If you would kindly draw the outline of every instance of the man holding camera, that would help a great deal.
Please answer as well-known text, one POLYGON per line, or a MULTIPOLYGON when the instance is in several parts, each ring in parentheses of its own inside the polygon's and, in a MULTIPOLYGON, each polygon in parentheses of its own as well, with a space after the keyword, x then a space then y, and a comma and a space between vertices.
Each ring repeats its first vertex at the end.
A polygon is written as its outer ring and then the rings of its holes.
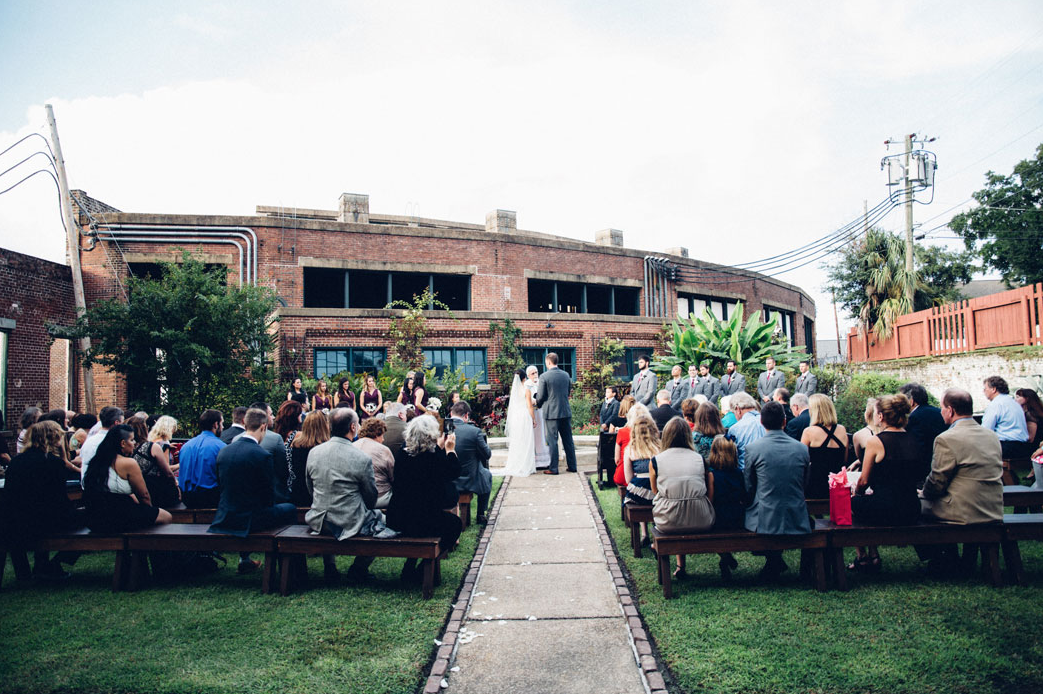
POLYGON ((451 417, 445 420, 445 434, 455 432, 456 439, 455 451, 461 467, 461 476, 455 481, 458 492, 476 494, 477 523, 484 525, 487 521, 486 515, 491 488, 491 474, 488 463, 492 453, 485 434, 481 429, 470 422, 470 407, 466 401, 460 401, 453 405, 450 411, 451 417))

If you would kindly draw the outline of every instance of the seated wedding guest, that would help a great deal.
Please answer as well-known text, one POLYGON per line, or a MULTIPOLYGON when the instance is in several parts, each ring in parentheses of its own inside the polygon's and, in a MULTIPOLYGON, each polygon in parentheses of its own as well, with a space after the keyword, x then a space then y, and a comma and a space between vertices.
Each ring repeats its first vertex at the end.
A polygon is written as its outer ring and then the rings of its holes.
POLYGON ((731 396, 731 407, 736 416, 738 421, 728 429, 728 433, 735 439, 738 452, 739 470, 745 470, 745 448, 765 435, 765 429, 761 422, 761 414, 757 408, 757 404, 750 395, 744 392, 739 392, 731 396))
POLYGON ((70 424, 73 432, 70 442, 69 440, 71 453, 78 457, 81 447, 86 440, 89 431, 99 419, 96 416, 88 413, 82 413, 73 417, 70 424))
POLYGON ((388 447, 395 456, 404 445, 407 415, 407 410, 405 406, 400 403, 388 403, 389 406, 384 421, 386 427, 386 431, 384 437, 384 445, 388 447))
POLYGON ((124 423, 124 414, 121 408, 113 406, 106 406, 100 411, 98 420, 91 430, 80 449, 80 455, 81 485, 93 456, 107 433, 112 427, 124 423))
MULTIPOLYGON (((364 421, 382 411, 383 405, 383 399, 382 394, 377 386, 375 376, 367 375, 365 379, 365 384, 363 389, 359 394, 358 400, 360 407, 359 416, 364 421)), ((343 390, 343 381, 341 387, 343 390)))
MULTIPOLYGON (((746 495, 743 474, 738 467, 737 449, 734 442, 728 435, 724 434, 715 437, 708 456, 704 459, 713 479, 713 503, 715 515, 714 529, 726 530, 742 529, 744 522, 746 495)), ((723 579, 727 581, 731 578, 731 573, 738 565, 731 553, 719 553, 719 567, 723 579)))
MULTIPOLYGON (((296 523, 296 507, 289 503, 276 503, 273 455, 261 446, 271 415, 263 409, 250 408, 244 418, 246 432, 220 451, 216 459, 217 476, 220 481, 220 498, 214 520, 207 532, 244 537, 253 532, 296 523)), ((248 553, 241 553, 238 569, 241 574, 258 569, 261 564, 250 559, 248 553)))
MULTIPOLYGON (((59 453, 59 456, 63 461, 66 471, 67 478, 71 480, 79 478, 81 472, 76 456, 72 453, 68 442, 67 437, 63 437, 59 453)), ((54 409, 41 416, 36 423, 50 421, 56 423, 64 434, 68 432, 68 424, 69 416, 67 411, 63 409, 54 409)))
POLYGON ((298 377, 293 380, 291 387, 287 394, 286 401, 295 401, 299 403, 305 411, 308 409, 310 402, 309 396, 303 386, 302 379, 298 377))
MULTIPOLYGON (((175 476, 175 469, 170 462, 170 442, 177 428, 177 420, 169 416, 160 416, 153 427, 143 435, 139 441, 133 457, 139 466, 153 505, 168 509, 181 503, 180 493, 175 476)), ((133 417, 128 423, 144 423, 137 417, 133 417)), ((135 440, 139 437, 138 426, 131 425, 135 427, 135 440)))
POLYGON ((852 437, 853 453, 856 461, 851 467, 853 470, 859 468, 864 458, 865 450, 865 446, 868 440, 876 436, 879 431, 876 425, 875 415, 877 398, 868 398, 863 417, 864 422, 866 426, 856 431, 852 437))
MULTIPOLYGON (((65 466, 61 456, 65 435, 56 422, 46 421, 32 425, 26 437, 24 451, 13 458, 6 470, 3 511, 3 525, 9 548, 16 549, 32 546, 35 542, 49 535, 72 531, 80 527, 81 523, 67 494, 65 466)), ((61 564, 73 565, 80 554, 71 552, 58 552, 52 559, 47 551, 35 551, 33 576, 44 580, 67 578, 69 574, 62 568, 61 564)))
POLYGON ((630 426, 631 430, 631 438, 623 456, 624 475, 626 482, 625 504, 651 505, 653 497, 649 476, 651 460, 660 450, 660 437, 658 428, 650 416, 642 416, 634 419, 630 426))
MULTIPOLYGON (((387 530, 382 513, 374 508, 377 498, 372 461, 366 454, 351 443, 358 431, 358 417, 352 408, 338 407, 329 415, 331 439, 315 447, 308 457, 306 472, 307 485, 312 495, 311 507, 306 515, 306 521, 314 534, 330 534, 340 541, 357 536, 393 537, 395 533, 387 530)), ((376 557, 357 556, 348 571, 348 580, 358 583, 369 578, 368 568, 376 557)), ((331 581, 338 574, 331 555, 325 567, 326 578, 331 581)))
POLYGON ((29 428, 35 424, 40 418, 42 414, 42 410, 38 407, 30 406, 24 410, 20 420, 20 428, 17 436, 16 445, 16 454, 20 454, 23 450, 25 446, 25 442, 29 428))
POLYGON ((65 432, 68 428, 69 416, 68 411, 61 409, 53 409, 42 415, 41 415, 37 421, 52 421, 58 424, 60 428, 65 432))
POLYGON ((286 445, 287 457, 284 462, 280 459, 274 459, 276 482, 288 489, 289 501, 298 507, 311 507, 311 494, 306 483, 306 466, 311 451, 317 446, 330 440, 331 435, 330 430, 329 417, 321 411, 312 411, 306 416, 299 433, 286 445))
POLYGON ((1003 460, 1008 460, 1028 456, 1030 452, 1028 430, 1024 409, 1009 395, 1008 383, 1002 377, 992 376, 984 380, 984 394, 990 400, 983 415, 982 426, 996 433, 1003 449, 1003 460))
POLYGON ((691 431, 694 431, 696 427, 696 415, 699 405, 693 398, 687 398, 681 402, 681 408, 682 416, 688 424, 691 431))
POLYGON ((208 409, 201 414, 198 424, 201 433, 183 444, 179 452, 179 462, 178 483, 181 489, 181 498, 187 508, 216 508, 220 499, 220 492, 216 464, 217 456, 226 446, 219 438, 223 430, 223 415, 219 410, 208 409))
POLYGON ((693 442, 696 451, 705 459, 709 454, 712 443, 715 437, 726 432, 722 425, 719 411, 712 403, 708 402, 698 406, 695 415, 695 426, 693 432, 693 442))
POLYGON ((153 505, 137 462, 131 457, 136 447, 133 428, 125 425, 116 425, 109 429, 94 455, 84 478, 84 494, 87 524, 93 533, 120 533, 157 524, 171 523, 172 518, 169 512, 153 505))
POLYGON ((608 431, 612 433, 617 433, 619 429, 627 425, 627 416, 629 411, 636 403, 635 397, 626 394, 619 402, 619 409, 615 416, 608 421, 608 431))
POLYGON ((722 425, 726 430, 728 429, 737 422, 737 418, 732 408, 732 395, 726 395, 720 399, 720 410, 722 414, 722 425))
POLYGON ((378 495, 375 508, 380 509, 386 509, 391 499, 394 477, 394 455, 390 449, 384 445, 384 438, 387 428, 384 422, 374 417, 363 421, 354 445, 369 456, 373 464, 374 477, 378 495))
POLYGON ((1026 387, 1016 390, 1015 399, 1024 411, 1031 450, 1037 449, 1043 439, 1043 405, 1037 392, 1026 387))
POLYGON ((670 403, 670 391, 663 389, 656 392, 656 407, 650 411, 650 415, 660 431, 665 427, 666 423, 675 417, 682 417, 681 412, 672 407, 670 403))
MULTIPOLYGON (((659 452, 652 458, 649 476, 650 487, 653 494, 653 516, 656 528, 660 532, 671 534, 695 533, 706 530, 713 526, 715 518, 712 502, 714 494, 713 480, 706 467, 702 456, 694 450, 690 430, 682 417, 675 417, 667 423, 663 430, 659 452)), ((677 555, 674 577, 679 578, 685 575, 685 555, 677 555)))
POLYGON ((274 432, 281 438, 280 445, 283 446, 288 443, 292 443, 293 439, 300 430, 301 420, 304 409, 298 402, 289 400, 282 403, 276 415, 273 427, 274 432))
MULTIPOLYGON (((911 410, 911 401, 904 395, 882 395, 876 401, 874 419, 880 433, 867 441, 861 473, 852 498, 852 514, 854 522, 869 525, 910 525, 917 523, 920 513, 920 504, 917 492, 923 479, 917 477, 918 467, 919 444, 904 428, 911 410), (872 489, 872 494, 867 494, 867 489, 872 489)), ((858 547, 856 560, 847 567, 852 570, 876 572, 882 567, 876 547, 858 547)))
MULTIPOLYGON (((316 386, 316 391, 311 400, 311 411, 320 411, 333 409, 334 405, 334 397, 330 394, 326 380, 320 379, 316 386)), ((355 403, 351 403, 348 407, 353 407, 355 403)), ((349 387, 348 392, 353 394, 349 387)))
POLYGON ((929 405, 928 393, 924 387, 917 383, 907 383, 898 390, 912 401, 912 410, 907 421, 906 430, 918 443, 920 449, 918 461, 920 466, 918 477, 923 478, 929 473, 935 437, 946 429, 939 408, 929 405))
MULTIPOLYGON (((456 434, 442 435, 433 416, 422 415, 416 418, 407 427, 404 447, 395 454, 394 477, 392 496, 387 512, 387 525, 405 535, 421 537, 439 536, 441 552, 448 551, 454 548, 462 529, 460 517, 444 509, 457 506, 458 494, 455 483, 460 474, 460 464, 455 452, 456 434)), ((421 578, 423 565, 417 568, 415 560, 406 560, 402 575, 403 580, 416 581, 421 578)))
POLYGON ((788 389, 781 387, 775 390, 773 394, 773 400, 783 405, 787 424, 792 419, 793 415, 790 405, 791 394, 788 389))
POLYGON ((803 393, 795 393, 790 400, 790 410, 793 416, 790 418, 785 427, 785 433, 795 440, 800 440, 805 430, 810 424, 809 396, 803 393))
POLYGON ((232 412, 232 424, 223 431, 219 439, 227 445, 233 441, 235 437, 243 433, 246 429, 243 425, 243 421, 247 408, 243 406, 236 406, 232 412))
POLYGON ((833 403, 828 396, 817 393, 809 398, 810 425, 804 431, 800 439, 801 443, 808 447, 810 458, 810 470, 805 492, 808 499, 825 499, 829 497, 828 474, 839 472, 847 461, 847 433, 845 427, 839 424, 833 403))
MULTIPOLYGON (((250 409, 259 409, 267 412, 268 418, 268 426, 260 445, 264 449, 273 456, 273 462, 280 456, 285 455, 285 442, 284 437, 274 431, 275 422, 270 405, 265 402, 256 402, 250 405, 250 409)), ((233 441, 234 442, 246 434, 239 434, 233 441)))
MULTIPOLYGON (((770 400, 762 408, 759 419, 765 431, 764 435, 746 446, 746 462, 744 472, 745 485, 750 502, 745 514, 744 524, 747 530, 760 534, 777 535, 800 535, 812 532, 805 497, 805 484, 810 462, 808 448, 785 434, 782 430, 785 420, 783 405, 770 400)), ((779 550, 764 552, 766 562, 759 575, 762 580, 775 580, 788 568, 779 550)))
POLYGON ((414 400, 413 396, 415 372, 410 370, 406 375, 405 380, 399 392, 396 402, 408 406, 413 404, 414 400))
POLYGON ((704 395, 700 393, 696 393, 692 397, 698 405, 704 404, 710 400, 704 395))
POLYGON ((484 432, 470 421, 471 408, 465 401, 452 406, 451 415, 456 436, 455 449, 461 468, 461 474, 456 481, 456 486, 459 493, 471 493, 476 495, 476 521, 480 526, 487 523, 486 515, 492 480, 488 465, 492 454, 484 432))
POLYGON ((624 472, 623 460, 625 451, 629 444, 634 420, 640 417, 650 417, 646 406, 636 402, 631 396, 627 396, 621 404, 621 412, 626 411, 625 417, 626 421, 623 427, 618 429, 615 447, 616 470, 612 479, 618 487, 626 487, 626 478, 624 472), (628 406, 627 398, 631 398, 628 406))

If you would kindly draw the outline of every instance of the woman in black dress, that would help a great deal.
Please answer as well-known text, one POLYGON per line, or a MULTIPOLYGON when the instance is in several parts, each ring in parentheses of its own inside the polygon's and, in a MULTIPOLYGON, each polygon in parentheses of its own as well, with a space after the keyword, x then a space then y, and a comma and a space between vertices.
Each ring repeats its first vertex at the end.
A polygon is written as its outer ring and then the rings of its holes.
POLYGON ((87 514, 87 525, 95 533, 120 533, 156 524, 170 523, 172 519, 170 512, 153 505, 138 464, 132 457, 136 444, 133 428, 125 425, 116 425, 109 430, 90 462, 84 477, 84 496, 87 514))
POLYGON ((806 499, 824 499, 829 497, 828 477, 830 473, 839 472, 846 462, 848 457, 847 432, 844 426, 838 423, 835 407, 828 396, 821 394, 813 394, 809 399, 810 424, 803 432, 800 441, 809 448, 810 466, 805 492, 806 499))
MULTIPOLYGON (((920 515, 920 505, 917 489, 922 480, 917 476, 919 448, 917 441, 904 429, 912 408, 910 400, 903 394, 881 396, 876 402, 875 421, 880 430, 877 436, 867 441, 862 469, 852 500, 853 520, 858 523, 872 525, 909 525, 917 523, 920 515), (872 495, 866 494, 867 489, 872 489, 872 495)), ((877 547, 860 548, 855 562, 847 568, 854 570, 879 571, 881 566, 877 547)))
POLYGON ((135 437, 138 442, 138 446, 133 456, 138 463, 153 504, 161 508, 170 508, 180 503, 180 492, 174 474, 174 470, 170 463, 170 442, 177 428, 177 421, 171 416, 161 416, 143 438, 139 438, 141 433, 135 425, 140 418, 133 416, 129 422, 135 429, 135 437))
POLYGON ((309 395, 304 389, 302 379, 298 377, 293 380, 291 388, 287 395, 287 401, 297 401, 302 407, 303 411, 307 412, 309 408, 309 395))

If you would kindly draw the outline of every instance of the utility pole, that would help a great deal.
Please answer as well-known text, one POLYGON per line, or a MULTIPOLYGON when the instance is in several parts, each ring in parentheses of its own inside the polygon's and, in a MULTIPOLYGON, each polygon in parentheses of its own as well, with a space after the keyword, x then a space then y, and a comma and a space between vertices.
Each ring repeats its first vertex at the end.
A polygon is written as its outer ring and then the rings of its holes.
MULTIPOLYGON (((912 278, 915 270, 914 266, 913 213, 913 195, 910 168, 913 140, 914 134, 909 134, 904 137, 905 151, 904 161, 905 175, 904 179, 905 191, 906 244, 906 255, 905 262, 907 277, 912 278)), ((906 296, 910 311, 914 310, 914 295, 915 289, 913 281, 908 281, 906 288, 906 296)))
POLYGON ((839 325, 837 307, 835 295, 835 288, 832 292, 832 299, 837 337, 838 358, 843 356, 841 344, 841 337, 839 329, 839 325))
POLYGON ((868 202, 865 198, 863 202, 864 214, 864 234, 868 235, 869 228, 868 215, 868 202))
MULTIPOLYGON (((51 134, 51 140, 61 196, 61 210, 67 237, 68 256, 72 274, 74 298, 77 316, 81 316, 86 312, 85 298, 80 260, 79 228, 75 221, 63 157, 52 107, 48 103, 45 107, 51 134)), ((94 401, 94 389, 93 372, 87 364, 84 368, 84 389, 86 411, 90 413, 98 412, 94 401)), ((80 338, 79 350, 85 354, 90 348, 90 337, 80 338)))

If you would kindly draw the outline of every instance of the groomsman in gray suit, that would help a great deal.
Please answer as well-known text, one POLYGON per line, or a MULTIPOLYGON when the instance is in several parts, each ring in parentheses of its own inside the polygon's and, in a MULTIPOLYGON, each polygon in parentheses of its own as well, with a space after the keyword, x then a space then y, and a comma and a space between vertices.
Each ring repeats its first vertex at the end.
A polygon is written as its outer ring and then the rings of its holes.
POLYGON ((637 362, 639 369, 632 382, 631 393, 634 397, 637 403, 640 403, 651 409, 657 388, 657 379, 655 375, 649 368, 649 359, 647 355, 642 355, 638 357, 637 362))
POLYGON ((682 367, 676 364, 672 369, 671 373, 672 379, 666 383, 665 388, 670 394, 670 403, 673 408, 679 411, 681 403, 688 395, 688 381, 682 378, 682 367))
POLYGON ((558 368, 558 355, 551 351, 545 358, 546 371, 540 376, 537 387, 536 406, 542 409, 545 423, 545 433, 550 455, 550 467, 543 474, 558 475, 558 439, 560 434, 564 450, 568 472, 578 472, 577 463, 571 427, 571 411, 569 400, 572 382, 568 374, 558 368))
POLYGON ((799 365, 800 373, 796 380, 795 393, 802 394, 809 396, 817 392, 817 377, 809 371, 810 366, 808 360, 802 360, 799 365))
POLYGON ((701 394, 705 396, 710 403, 716 405, 720 396, 720 381, 709 373, 709 366, 706 364, 701 364, 698 369, 699 377, 696 383, 696 387, 692 395, 701 394))
POLYGON ((720 378, 720 393, 722 397, 745 391, 745 377, 737 371, 737 365, 733 360, 729 360, 726 365, 726 373, 720 378))
POLYGON ((784 387, 785 383, 785 376, 775 368, 776 364, 774 358, 770 356, 766 360, 765 364, 766 370, 758 377, 757 391, 761 401, 765 403, 771 401, 775 391, 778 388, 784 387))

